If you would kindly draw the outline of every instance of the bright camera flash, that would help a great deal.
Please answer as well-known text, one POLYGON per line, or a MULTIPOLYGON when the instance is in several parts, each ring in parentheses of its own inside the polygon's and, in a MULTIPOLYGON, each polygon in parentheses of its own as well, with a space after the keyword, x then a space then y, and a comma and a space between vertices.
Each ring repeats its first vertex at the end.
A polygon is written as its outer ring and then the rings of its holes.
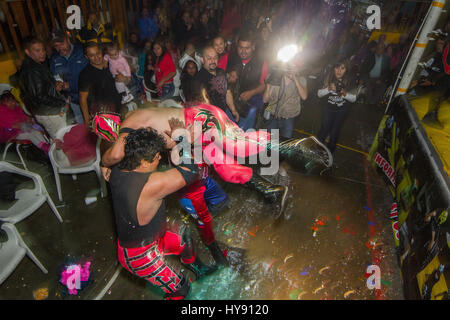
POLYGON ((277 59, 285 63, 289 61, 299 52, 299 48, 295 44, 291 44, 284 47, 279 50, 277 55, 277 59))

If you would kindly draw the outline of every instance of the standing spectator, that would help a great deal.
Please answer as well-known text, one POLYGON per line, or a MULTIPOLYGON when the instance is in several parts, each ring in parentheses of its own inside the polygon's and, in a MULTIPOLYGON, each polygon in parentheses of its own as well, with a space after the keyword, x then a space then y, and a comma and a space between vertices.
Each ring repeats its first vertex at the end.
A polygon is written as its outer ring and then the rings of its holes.
POLYGON ((188 60, 185 64, 185 65, 182 71, 181 78, 181 92, 180 96, 184 102, 189 102, 193 101, 193 90, 194 92, 193 86, 194 78, 198 71, 198 67, 196 63, 192 60, 188 60))
POLYGON ((233 101, 237 104, 238 103, 246 105, 245 114, 242 114, 238 123, 239 127, 245 131, 255 126, 257 114, 260 110, 263 104, 262 94, 264 93, 265 87, 265 83, 264 82, 268 73, 267 63, 258 57, 255 53, 255 46, 254 41, 247 35, 241 35, 238 41, 237 53, 230 55, 228 62, 227 71, 232 70, 238 70, 239 78, 239 101, 233 101))
MULTIPOLYGON (((85 49, 85 55, 90 63, 81 71, 79 79, 79 88, 80 104, 86 126, 90 127, 90 120, 99 112, 110 112, 119 113, 121 105, 121 97, 116 88, 114 78, 109 70, 107 61, 103 57, 102 49, 97 43, 89 43, 85 49)), ((127 79, 119 73, 116 77, 116 81, 121 81, 127 83, 127 79)))
POLYGON ((385 48, 384 43, 380 41, 376 46, 375 53, 369 55, 365 60, 361 68, 361 77, 367 89, 366 92, 366 98, 370 104, 376 104, 380 103, 385 91, 386 91, 387 85, 390 78, 390 64, 389 57, 385 53, 385 48))
POLYGON ((169 37, 165 39, 164 44, 167 51, 170 55, 175 65, 178 65, 178 63, 180 56, 180 51, 178 46, 176 46, 172 39, 172 38, 169 37))
POLYGON ((273 62, 275 55, 273 48, 273 45, 271 37, 272 32, 271 25, 271 20, 267 23, 262 23, 259 28, 256 43, 256 51, 260 56, 260 58, 269 63, 269 65, 273 62))
MULTIPOLYGON (((131 78, 131 71, 127 61, 121 54, 118 48, 117 44, 112 44, 107 46, 107 53, 104 58, 109 64, 109 69, 112 75, 116 78, 120 74, 125 77, 131 78)), ((125 104, 132 101, 134 98, 130 91, 123 81, 116 81, 115 85, 118 92, 122 97, 121 103, 125 104)))
POLYGON ((323 88, 318 90, 318 96, 324 103, 321 128, 317 137, 323 144, 329 135, 329 140, 327 144, 328 149, 332 154, 334 153, 342 125, 348 113, 349 108, 347 103, 352 103, 356 101, 356 95, 349 93, 349 77, 347 72, 348 68, 348 63, 344 60, 334 65, 334 67, 325 79, 323 88))
POLYGON ((200 70, 202 64, 201 60, 201 56, 196 52, 195 46, 192 42, 188 42, 186 45, 184 55, 180 58, 179 63, 179 67, 183 70, 185 66, 185 65, 188 61, 192 61, 196 63, 197 65, 197 69, 200 70))
POLYGON ((138 62, 139 68, 138 77, 141 78, 144 76, 147 58, 148 53, 149 54, 153 54, 152 50, 152 46, 153 44, 151 40, 146 40, 148 41, 145 41, 143 50, 141 54, 139 56, 138 62))
POLYGON ((229 6, 224 10, 224 15, 222 21, 221 28, 221 32, 223 36, 227 39, 231 39, 235 30, 240 28, 241 26, 241 20, 239 6, 237 2, 231 1, 233 2, 229 2, 229 6))
POLYGON ((201 14, 200 18, 199 37, 199 47, 203 47, 209 42, 216 36, 218 31, 210 20, 209 15, 207 11, 206 11, 201 14))
POLYGON ((167 51, 162 41, 158 40, 153 43, 153 51, 156 57, 154 68, 155 75, 156 81, 156 87, 161 100, 167 99, 173 96, 175 89, 173 81, 174 77, 176 73, 176 69, 175 65, 171 56, 167 51))
POLYGON ((67 126, 66 118, 69 105, 65 98, 60 92, 63 87, 62 81, 57 84, 48 66, 44 63, 47 56, 44 44, 40 39, 33 38, 24 43, 25 52, 26 56, 19 72, 19 81, 21 92, 22 100, 38 122, 43 126, 53 139, 60 128, 67 126))
POLYGON ((270 113, 270 119, 267 126, 267 130, 276 129, 280 130, 280 139, 288 139, 292 138, 294 127, 295 118, 301 113, 301 100, 307 100, 307 83, 305 78, 296 75, 299 69, 298 63, 297 65, 292 65, 287 72, 273 80, 269 78, 267 81, 266 88, 263 98, 265 103, 270 104, 266 110, 270 113))
POLYGON ((226 46, 225 40, 222 36, 218 36, 213 39, 213 46, 217 53, 218 53, 219 57, 218 67, 226 71, 227 67, 229 53, 226 49, 225 44, 226 46))
POLYGON ((140 34, 140 38, 143 42, 144 41, 148 39, 153 40, 156 36, 158 33, 159 28, 154 19, 150 16, 149 9, 145 7, 144 7, 142 11, 142 15, 138 22, 138 25, 140 34))
POLYGON ((108 23, 103 25, 99 20, 96 12, 90 12, 88 16, 88 20, 87 25, 83 27, 77 36, 78 40, 83 44, 90 42, 95 42, 102 45, 113 42, 113 41, 117 41, 117 34, 113 30, 112 26, 108 23))
POLYGON ((196 75, 194 80, 200 84, 199 88, 205 88, 211 103, 213 105, 220 108, 228 114, 233 116, 235 122, 239 122, 239 115, 235 107, 231 91, 227 89, 227 77, 225 71, 217 67, 218 61, 218 55, 214 48, 209 46, 204 49, 203 54, 201 59, 202 63, 202 68, 196 75))
POLYGON ((189 11, 184 11, 181 17, 177 22, 175 26, 175 39, 178 44, 180 46, 196 37, 196 33, 197 31, 195 28, 191 17, 189 11))
POLYGON ((76 123, 83 123, 83 116, 79 105, 78 84, 79 73, 85 68, 88 62, 84 55, 82 46, 78 44, 72 44, 68 36, 61 30, 56 30, 50 34, 51 43, 56 51, 50 59, 50 69, 53 75, 59 77, 64 83, 65 92, 67 92, 70 98, 70 106, 74 115, 76 123))

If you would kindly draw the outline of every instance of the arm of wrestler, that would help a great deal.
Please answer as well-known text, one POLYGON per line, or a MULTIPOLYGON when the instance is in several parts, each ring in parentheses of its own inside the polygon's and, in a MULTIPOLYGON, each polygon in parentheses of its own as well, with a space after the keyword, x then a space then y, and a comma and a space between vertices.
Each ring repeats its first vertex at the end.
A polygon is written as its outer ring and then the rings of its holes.
POLYGON ((156 213, 161 204, 162 200, 169 195, 186 186, 186 181, 177 169, 171 169, 164 172, 156 172, 152 174, 143 189, 137 207, 137 217, 140 225, 144 225, 149 223, 156 213))

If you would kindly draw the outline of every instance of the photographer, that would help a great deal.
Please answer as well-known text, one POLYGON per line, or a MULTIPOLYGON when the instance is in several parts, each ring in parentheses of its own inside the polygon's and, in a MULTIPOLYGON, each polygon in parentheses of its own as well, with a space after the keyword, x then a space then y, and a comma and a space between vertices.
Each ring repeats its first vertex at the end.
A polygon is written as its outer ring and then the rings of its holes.
POLYGON ((333 68, 325 79, 323 88, 318 90, 318 97, 322 100, 326 100, 323 111, 321 128, 317 137, 321 142, 325 144, 325 140, 329 135, 329 141, 327 145, 331 153, 334 153, 342 125, 347 115, 349 109, 348 104, 356 101, 356 95, 348 93, 349 87, 348 62, 345 60, 340 60, 333 68))
POLYGON ((267 129, 280 129, 280 139, 291 139, 293 133, 295 118, 301 113, 301 100, 307 100, 307 86, 306 79, 297 75, 299 65, 297 64, 289 67, 289 69, 280 75, 271 75, 266 83, 266 89, 263 98, 264 103, 268 103, 266 110, 270 115, 270 118, 267 124, 267 129))

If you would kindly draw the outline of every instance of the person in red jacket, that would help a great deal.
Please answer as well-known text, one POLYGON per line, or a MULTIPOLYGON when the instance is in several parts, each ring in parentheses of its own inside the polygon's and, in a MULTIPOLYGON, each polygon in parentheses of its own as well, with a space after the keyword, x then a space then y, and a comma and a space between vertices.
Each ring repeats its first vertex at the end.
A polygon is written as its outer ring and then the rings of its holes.
POLYGON ((176 69, 175 65, 171 56, 168 52, 163 42, 157 39, 153 44, 153 51, 156 57, 154 68, 155 75, 156 81, 156 86, 161 100, 167 99, 173 96, 175 91, 175 87, 173 81, 174 77, 176 74, 176 69))

